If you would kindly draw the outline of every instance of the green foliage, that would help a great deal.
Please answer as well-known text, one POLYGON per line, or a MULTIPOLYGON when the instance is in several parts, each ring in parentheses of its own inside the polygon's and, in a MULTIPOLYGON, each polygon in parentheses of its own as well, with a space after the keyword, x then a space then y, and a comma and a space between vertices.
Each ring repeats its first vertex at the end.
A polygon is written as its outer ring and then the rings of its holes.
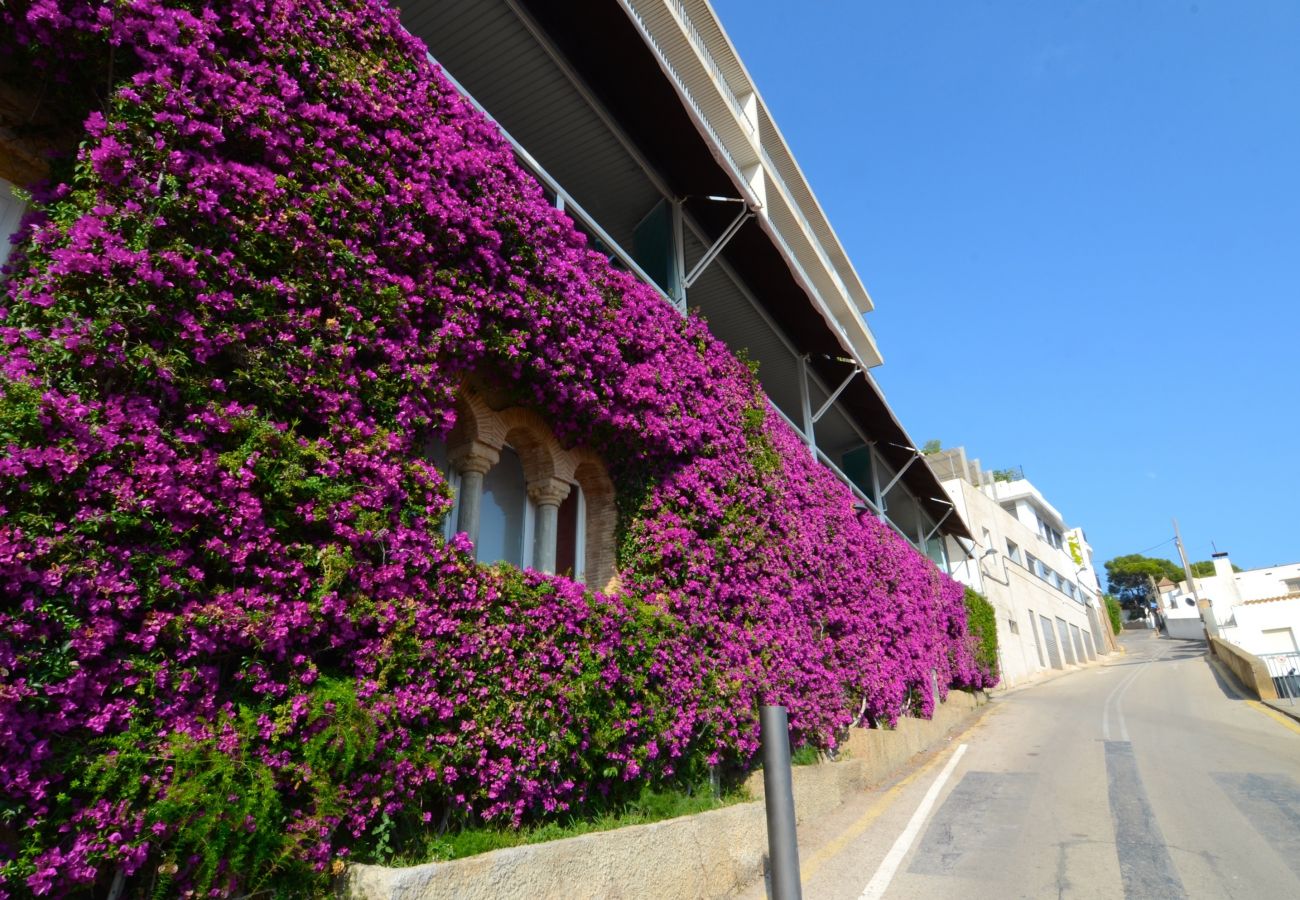
POLYGON ((820 762, 821 758, 821 753, 815 746, 809 745, 805 745, 794 750, 791 754, 791 764, 797 766, 810 765, 814 765, 820 762))
POLYGON ((1003 482, 1011 482, 1017 480, 1019 473, 1017 469, 1013 468, 1005 468, 992 470, 991 474, 994 481, 1003 482))
POLYGON ((1111 627, 1115 634, 1119 634, 1122 630, 1123 626, 1122 619, 1122 608, 1120 602, 1113 596, 1108 593, 1105 597, 1106 608, 1111 627))
POLYGON ((377 846, 357 857, 358 862, 375 862, 391 865, 411 865, 458 859, 507 848, 541 843, 696 814, 746 801, 751 798, 740 786, 734 785, 716 797, 708 780, 686 786, 655 787, 643 786, 640 793, 629 799, 588 806, 579 814, 570 814, 518 828, 504 824, 469 821, 446 823, 440 828, 430 828, 395 839, 396 849, 377 846))
MULTIPOLYGON (((1216 573, 1214 562, 1213 560, 1203 560, 1190 563, 1193 576, 1198 578, 1209 577, 1213 577, 1216 573)), ((1237 573, 1243 571, 1239 566, 1232 564, 1232 572, 1237 573)))
POLYGON ((362 773, 361 764, 374 753, 375 723, 361 711, 352 679, 320 678, 297 699, 251 698, 221 713, 204 738, 172 734, 160 753, 148 738, 149 719, 137 719, 126 732, 104 739, 102 751, 72 786, 114 803, 127 802, 150 810, 151 824, 170 836, 166 857, 159 861, 154 892, 168 893, 166 878, 193 859, 199 860, 190 877, 199 896, 211 890, 224 894, 234 873, 260 873, 261 879, 245 887, 276 896, 298 896, 305 885, 319 885, 320 875, 303 859, 302 846, 321 838, 309 825, 343 816, 347 807, 346 789, 362 773), (275 765, 268 754, 253 752, 268 729, 303 748, 300 762, 289 767, 275 765))
POLYGON ((1145 607, 1158 599, 1154 595, 1152 581, 1158 582, 1164 577, 1176 583, 1185 578, 1180 566, 1167 559, 1145 557, 1139 554, 1131 554, 1108 560, 1105 565, 1109 590, 1125 608, 1145 607))
POLYGON ((933 455, 942 451, 942 445, 940 440, 936 439, 932 439, 925 442, 921 449, 922 455, 933 455))
POLYGON ((1072 535, 1067 540, 1067 548, 1071 558, 1076 567, 1082 568, 1085 564, 1085 561, 1080 542, 1076 536, 1072 535))
POLYGON ((967 615, 967 627, 975 643, 974 653, 977 664, 984 670, 994 673, 999 672, 998 659, 998 641, 996 623, 996 613, 993 606, 984 596, 966 586, 964 596, 967 615))

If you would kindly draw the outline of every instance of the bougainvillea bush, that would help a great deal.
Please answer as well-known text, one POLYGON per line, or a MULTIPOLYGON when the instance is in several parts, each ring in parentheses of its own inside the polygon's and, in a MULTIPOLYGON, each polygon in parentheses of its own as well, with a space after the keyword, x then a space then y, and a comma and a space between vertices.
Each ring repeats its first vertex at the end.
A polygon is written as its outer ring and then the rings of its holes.
POLYGON ((849 725, 931 712, 933 672, 943 688, 990 683, 973 659, 960 587, 854 502, 767 406, 750 371, 707 332, 597 255, 518 167, 502 138, 449 86, 383 3, 358 0, 95 3, 45 0, 5 5, 0 40, 85 122, 85 143, 42 189, 9 268, 0 324, 0 893, 313 891, 349 857, 382 857, 396 833, 475 820, 522 823, 718 766, 743 770, 755 753, 757 705, 786 703, 798 742, 830 747, 849 725), (543 416, 563 442, 596 448, 607 462, 620 504, 620 590, 604 596, 562 577, 475 564, 466 541, 439 536, 451 501, 445 480, 419 449, 454 425, 456 390, 472 374, 543 416))

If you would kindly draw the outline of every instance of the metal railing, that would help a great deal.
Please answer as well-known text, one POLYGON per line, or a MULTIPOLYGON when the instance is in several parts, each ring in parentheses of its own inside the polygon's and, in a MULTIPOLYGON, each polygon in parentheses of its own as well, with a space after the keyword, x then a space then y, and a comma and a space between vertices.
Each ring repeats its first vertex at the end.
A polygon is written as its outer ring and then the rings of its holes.
POLYGON ((1296 699, 1300 694, 1300 652, 1259 654, 1258 658, 1264 662, 1273 681, 1279 700, 1284 700, 1294 707, 1296 699))
POLYGON ((428 59, 438 66, 440 73, 454 89, 482 115, 496 127, 502 136, 511 146, 519 164, 535 178, 553 198, 552 205, 563 212, 590 237, 600 242, 601 247, 592 246, 592 250, 602 251, 653 290, 669 305, 683 311, 651 276, 647 274, 625 249, 597 223, 595 217, 588 213, 560 184, 488 111, 484 106, 439 63, 432 53, 426 53, 428 59))
MULTIPOLYGON (((699 122, 712 139, 739 185, 747 185, 748 181, 730 149, 707 116, 667 52, 654 36, 649 25, 630 0, 621 0, 622 5, 629 14, 648 45, 658 57, 662 66, 677 86, 681 94, 696 115, 699 122)), ((827 320, 827 324, 835 329, 844 340, 848 352, 856 356, 857 352, 846 328, 838 321, 818 286, 801 263, 790 241, 777 224, 766 218, 772 226, 770 233, 785 252, 787 261, 795 270, 812 299, 827 320)), ((812 248, 825 262, 824 250, 817 245, 812 248)), ((803 216, 796 202, 791 209, 795 216, 803 216)), ((782 186, 793 201, 788 188, 782 180, 782 186)), ((729 92, 729 86, 723 78, 722 84, 729 92)), ((780 177, 775 169, 771 168, 771 173, 780 177)), ((833 277, 838 279, 838 274, 832 269, 833 277)), ((766 162, 771 167, 771 160, 767 157, 766 162)), ((867 363, 859 359, 864 368, 867 363)))

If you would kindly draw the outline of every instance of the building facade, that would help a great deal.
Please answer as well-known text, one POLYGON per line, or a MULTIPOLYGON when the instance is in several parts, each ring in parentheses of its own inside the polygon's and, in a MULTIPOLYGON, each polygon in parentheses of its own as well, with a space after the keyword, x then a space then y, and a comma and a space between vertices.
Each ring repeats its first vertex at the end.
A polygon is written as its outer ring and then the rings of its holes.
MULTIPOLYGON (((716 15, 704 0, 591 0, 557 6, 532 0, 411 1, 399 4, 404 26, 420 40, 465 96, 500 126, 522 164, 543 184, 548 196, 610 259, 660 292, 666 304, 702 312, 715 336, 753 362, 773 408, 795 428, 815 457, 847 484, 861 502, 946 571, 950 552, 970 536, 868 371, 884 361, 865 319, 873 303, 716 15)), ((41 144, 0 124, 0 193, 0 235, 16 231, 22 206, 10 189, 39 177, 41 144)), ((505 541, 524 548, 498 552, 501 559, 530 563, 542 505, 531 499, 518 514, 489 505, 482 519, 471 508, 469 525, 519 520, 505 541)), ((471 489, 497 465, 482 454, 451 447, 447 459, 457 484, 468 474, 471 489)), ((571 479, 564 488, 577 499, 582 486, 571 479)), ((7 113, 19 120, 25 111, 21 100, 7 113)))
POLYGON ((1238 572, 1234 570, 1228 554, 1220 552, 1213 555, 1216 574, 1161 587, 1160 610, 1172 638, 1202 639, 1207 631, 1256 655, 1295 654, 1300 646, 1300 563, 1283 564, 1238 572))
POLYGON ((954 548, 954 577, 984 595, 996 609, 1003 680, 1007 687, 1030 680, 1050 670, 1092 662, 1115 647, 1089 545, 1082 528, 1072 528, 1034 485, 1022 477, 1004 482, 981 470, 978 460, 968 460, 962 447, 927 456, 927 461, 975 536, 969 553, 954 548))

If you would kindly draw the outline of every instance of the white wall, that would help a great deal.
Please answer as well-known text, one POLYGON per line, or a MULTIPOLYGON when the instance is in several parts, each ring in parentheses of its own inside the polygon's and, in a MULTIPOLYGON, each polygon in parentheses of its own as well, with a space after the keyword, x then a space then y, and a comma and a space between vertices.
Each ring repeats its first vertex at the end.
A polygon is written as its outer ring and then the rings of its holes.
POLYGON ((1256 600, 1283 596, 1297 591, 1288 588, 1287 581, 1300 582, 1300 563, 1289 564, 1244 571, 1235 575, 1236 587, 1243 601, 1256 600))
POLYGON ((1300 640, 1300 597, 1266 602, 1243 603, 1234 609, 1235 625, 1225 636, 1231 642, 1256 655, 1268 653, 1294 652, 1296 640, 1300 640))
POLYGON ((1200 640, 1205 640, 1205 627, 1199 615, 1174 617, 1166 616, 1165 622, 1168 636, 1175 639, 1200 640))

